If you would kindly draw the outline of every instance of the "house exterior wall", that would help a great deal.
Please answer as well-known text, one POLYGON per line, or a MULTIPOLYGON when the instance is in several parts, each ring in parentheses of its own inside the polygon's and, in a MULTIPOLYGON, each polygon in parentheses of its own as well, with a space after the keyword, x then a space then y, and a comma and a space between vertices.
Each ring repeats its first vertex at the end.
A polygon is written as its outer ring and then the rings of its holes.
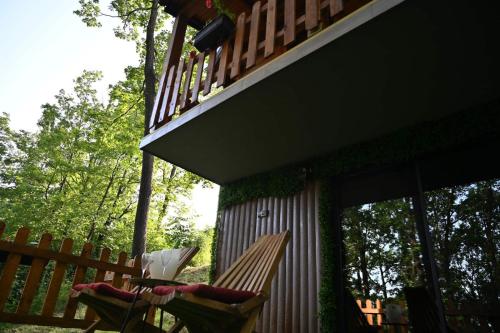
POLYGON ((245 203, 225 208, 220 213, 218 227, 217 262, 217 275, 223 273, 260 235, 290 230, 291 237, 280 264, 279 269, 273 280, 270 299, 265 305, 255 331, 263 333, 300 332, 319 333, 318 309, 319 311, 318 296, 320 283, 321 265, 319 229, 319 183, 309 183, 303 191, 292 196, 284 198, 276 198, 272 197, 253 200, 245 203), (259 212, 268 211, 267 217, 259 217, 259 212))

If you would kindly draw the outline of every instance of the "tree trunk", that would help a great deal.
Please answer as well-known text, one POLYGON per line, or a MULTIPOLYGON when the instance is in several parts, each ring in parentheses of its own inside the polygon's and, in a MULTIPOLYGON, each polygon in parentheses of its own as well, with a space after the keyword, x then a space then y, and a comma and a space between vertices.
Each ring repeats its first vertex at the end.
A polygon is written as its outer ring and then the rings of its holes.
POLYGON ((383 295, 384 299, 384 302, 387 302, 388 297, 387 292, 387 284, 385 280, 384 269, 382 264, 380 262, 379 266, 379 270, 381 278, 382 288, 383 295))
MULTIPOLYGON (((151 192, 151 188, 153 168, 153 156, 143 151, 141 176, 140 185, 137 208, 134 226, 134 230, 132 250, 132 256, 140 255, 145 251, 146 233, 147 222, 151 192)), ((154 106, 156 77, 154 67, 155 58, 154 35, 158 12, 158 0, 153 0, 153 4, 150 15, 147 27, 146 42, 146 50, 144 74, 145 74, 145 88, 144 90, 145 108, 144 136, 149 133, 149 120, 154 106)))

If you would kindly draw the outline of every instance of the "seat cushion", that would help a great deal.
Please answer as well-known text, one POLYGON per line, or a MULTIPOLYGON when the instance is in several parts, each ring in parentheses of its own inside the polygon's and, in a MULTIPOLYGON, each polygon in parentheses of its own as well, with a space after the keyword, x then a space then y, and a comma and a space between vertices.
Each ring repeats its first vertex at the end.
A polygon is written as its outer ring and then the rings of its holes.
MULTIPOLYGON (((102 282, 98 282, 100 283, 78 284, 72 288, 77 291, 80 291, 84 289, 91 289, 95 291, 95 292, 104 296, 110 296, 128 302, 132 302, 136 294, 137 293, 127 291, 117 288, 116 288, 109 284, 102 282)), ((139 297, 140 299, 140 294, 139 297)))
POLYGON ((241 303, 257 295, 253 292, 249 291, 236 290, 218 287, 214 287, 203 284, 193 284, 195 285, 177 286, 158 286, 153 289, 153 293, 160 295, 166 295, 170 294, 175 291, 178 291, 184 293, 192 293, 193 295, 229 304, 241 303))

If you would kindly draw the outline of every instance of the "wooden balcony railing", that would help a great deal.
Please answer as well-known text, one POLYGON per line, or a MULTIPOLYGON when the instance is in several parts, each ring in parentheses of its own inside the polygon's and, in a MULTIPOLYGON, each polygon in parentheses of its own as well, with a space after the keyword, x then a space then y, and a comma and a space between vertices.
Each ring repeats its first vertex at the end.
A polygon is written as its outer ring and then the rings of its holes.
POLYGON ((157 95, 149 126, 153 130, 162 126, 199 103, 203 97, 211 93, 214 88, 222 88, 240 79, 249 73, 308 38, 315 33, 369 2, 371 0, 348 0, 344 5, 344 0, 269 0, 254 2, 251 12, 243 12, 238 15, 233 36, 214 49, 199 53, 192 52, 186 59, 179 59, 185 34, 185 24, 179 23, 182 18, 178 16, 160 81, 157 95))

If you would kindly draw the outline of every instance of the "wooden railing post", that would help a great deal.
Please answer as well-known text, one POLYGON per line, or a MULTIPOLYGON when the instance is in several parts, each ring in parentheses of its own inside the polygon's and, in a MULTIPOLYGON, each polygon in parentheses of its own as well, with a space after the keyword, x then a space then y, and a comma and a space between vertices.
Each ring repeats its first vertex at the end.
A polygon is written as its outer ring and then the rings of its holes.
MULTIPOLYGON (((162 123, 158 123, 159 109, 161 107, 165 94, 167 79, 166 81, 167 73, 171 67, 179 62, 182 52, 187 26, 187 19, 180 14, 176 19, 174 23, 171 36, 162 69, 162 79, 160 83, 151 116, 149 127, 153 129, 162 125, 162 123)), ((163 122, 165 122, 164 118, 163 122)))
MULTIPOLYGON (((332 18, 339 15, 344 9, 344 0, 291 0, 279 1, 275 0, 253 2, 251 12, 243 11, 237 13, 235 32, 219 46, 202 52, 187 59, 180 60, 186 32, 186 19, 181 15, 176 18, 164 63, 158 90, 149 126, 151 130, 157 129, 170 121, 175 115, 182 114, 199 103, 200 90, 204 97, 211 92, 213 82, 216 77, 216 88, 224 87, 240 79, 252 71, 254 67, 263 65, 297 44, 318 30, 329 25, 333 22, 332 18), (278 26, 278 22, 283 22, 282 30, 278 26), (208 63, 205 69, 205 59, 208 55, 208 63), (194 84, 191 90, 191 84, 194 79, 194 84)), ((360 6, 351 6, 350 11, 357 9, 360 6)))

